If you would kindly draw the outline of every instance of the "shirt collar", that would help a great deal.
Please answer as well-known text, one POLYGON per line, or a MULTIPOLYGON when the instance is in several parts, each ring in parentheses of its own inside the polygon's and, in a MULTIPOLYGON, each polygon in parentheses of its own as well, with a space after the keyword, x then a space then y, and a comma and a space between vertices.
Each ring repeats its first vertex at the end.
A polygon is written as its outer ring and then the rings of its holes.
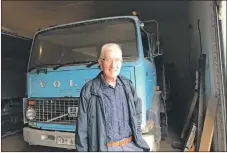
MULTIPOLYGON (((103 72, 101 75, 101 81, 103 86, 106 87, 111 87, 114 88, 106 82, 103 76, 103 72)), ((118 83, 115 85, 123 85, 119 78, 117 77, 116 83, 118 83)))

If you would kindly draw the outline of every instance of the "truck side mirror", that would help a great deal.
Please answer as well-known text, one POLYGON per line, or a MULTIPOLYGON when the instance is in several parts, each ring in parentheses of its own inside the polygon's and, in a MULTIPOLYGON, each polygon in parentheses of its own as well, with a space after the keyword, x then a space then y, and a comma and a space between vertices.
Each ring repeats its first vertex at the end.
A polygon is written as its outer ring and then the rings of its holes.
POLYGON ((163 55, 163 51, 162 50, 160 41, 159 37, 154 35, 154 33, 150 34, 149 38, 150 44, 151 48, 150 46, 151 50, 151 54, 153 58, 154 57, 158 56, 163 55))
POLYGON ((141 27, 145 27, 144 23, 150 23, 146 26, 147 28, 145 29, 147 29, 152 33, 149 33, 149 41, 151 52, 152 57, 154 57, 158 56, 163 55, 163 53, 160 41, 159 32, 159 23, 155 20, 150 20, 146 21, 143 21, 141 25, 141 27), (156 30, 156 32, 153 31, 154 28, 151 27, 152 23, 153 24, 155 23, 157 27, 156 30))

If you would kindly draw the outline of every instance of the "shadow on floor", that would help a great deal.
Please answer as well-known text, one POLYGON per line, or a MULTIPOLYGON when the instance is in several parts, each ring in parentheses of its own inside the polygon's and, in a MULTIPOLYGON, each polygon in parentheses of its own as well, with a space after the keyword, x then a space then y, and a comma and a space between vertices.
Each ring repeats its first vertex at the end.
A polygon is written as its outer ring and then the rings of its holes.
POLYGON ((181 122, 179 122, 180 120, 178 116, 180 116, 177 113, 171 112, 168 115, 168 138, 167 136, 164 141, 163 139, 161 142, 160 148, 160 151, 182 151, 181 149, 177 149, 172 147, 172 145, 174 141, 177 142, 182 142, 181 138, 180 140, 181 130, 181 122))

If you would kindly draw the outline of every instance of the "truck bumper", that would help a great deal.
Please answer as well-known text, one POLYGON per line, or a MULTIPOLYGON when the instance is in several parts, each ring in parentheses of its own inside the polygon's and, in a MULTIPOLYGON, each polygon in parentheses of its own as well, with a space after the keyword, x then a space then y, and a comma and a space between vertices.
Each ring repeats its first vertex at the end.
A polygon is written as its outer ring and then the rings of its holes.
POLYGON ((75 144, 75 133, 65 132, 49 131, 33 129, 28 127, 24 127, 23 130, 23 132, 24 140, 31 145, 36 145, 52 147, 62 148, 71 149, 76 149, 75 144), (69 138, 66 140, 72 140, 74 145, 72 145, 72 143, 69 145, 63 144, 59 144, 59 142, 57 138, 69 138))

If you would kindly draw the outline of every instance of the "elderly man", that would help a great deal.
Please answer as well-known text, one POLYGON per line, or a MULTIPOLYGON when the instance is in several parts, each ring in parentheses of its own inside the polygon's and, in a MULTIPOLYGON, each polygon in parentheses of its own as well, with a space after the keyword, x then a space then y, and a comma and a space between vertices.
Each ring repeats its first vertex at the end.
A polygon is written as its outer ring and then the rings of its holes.
POLYGON ((103 45, 98 62, 102 71, 97 76, 97 77, 85 84, 81 91, 78 115, 76 133, 76 146, 78 151, 149 151, 149 147, 146 142, 142 137, 141 126, 142 116, 142 106, 140 98, 139 98, 131 81, 124 77, 119 75, 122 64, 122 52, 120 47, 118 44, 111 43, 103 45))

